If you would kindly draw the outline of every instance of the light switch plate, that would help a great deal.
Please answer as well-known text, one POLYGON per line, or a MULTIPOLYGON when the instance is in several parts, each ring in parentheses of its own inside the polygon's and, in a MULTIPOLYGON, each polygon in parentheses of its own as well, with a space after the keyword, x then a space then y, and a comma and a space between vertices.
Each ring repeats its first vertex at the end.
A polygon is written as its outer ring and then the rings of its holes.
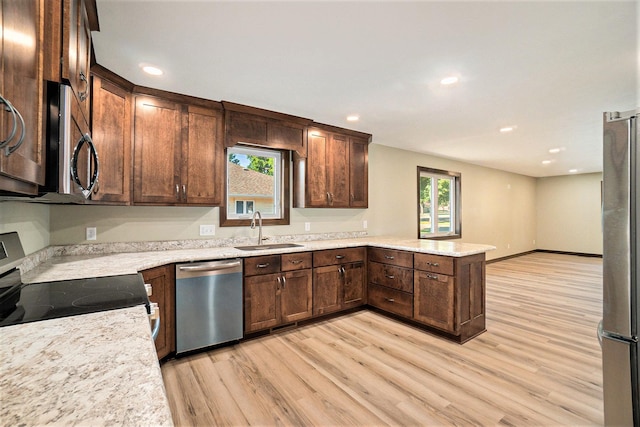
POLYGON ((362 227, 363 225, 363 229, 367 229, 368 227, 368 222, 367 220, 363 220, 362 227))
POLYGON ((200 236, 211 236, 215 235, 215 225, 200 225, 200 233, 199 231, 200 236))
POLYGON ((305 222, 304 225, 305 231, 310 231, 311 227, 310 222, 305 222))

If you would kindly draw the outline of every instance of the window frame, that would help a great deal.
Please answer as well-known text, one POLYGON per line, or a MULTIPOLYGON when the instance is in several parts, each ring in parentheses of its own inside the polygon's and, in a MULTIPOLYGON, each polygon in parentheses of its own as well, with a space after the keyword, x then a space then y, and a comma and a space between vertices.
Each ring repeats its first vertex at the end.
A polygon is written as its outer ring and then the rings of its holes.
MULTIPOLYGON (((461 201, 461 173, 419 166, 417 168, 417 233, 418 239, 438 240, 457 239, 462 238, 461 201), (432 232, 422 237, 421 228, 420 203, 421 197, 420 185, 422 176, 427 176, 433 179, 443 178, 452 179, 452 188, 450 188, 450 201, 453 196, 453 205, 451 212, 453 219, 449 221, 453 226, 453 231, 445 233, 436 233, 432 232)), ((435 204, 437 213, 437 197, 431 197, 431 208, 431 213, 435 204)), ((432 190, 437 187, 432 184, 432 190)))
MULTIPOLYGON (((224 152, 224 165, 225 176, 223 204, 220 208, 220 227, 232 227, 249 226, 251 222, 251 216, 244 218, 229 218, 227 213, 228 211, 228 195, 229 173, 228 166, 229 150, 235 150, 239 149, 243 151, 270 152, 279 153, 280 157, 280 181, 279 185, 280 201, 280 218, 264 217, 262 221, 263 225, 290 225, 290 152, 286 150, 273 149, 268 147, 239 144, 226 148, 224 152)), ((254 207, 256 206, 254 200, 254 207)))

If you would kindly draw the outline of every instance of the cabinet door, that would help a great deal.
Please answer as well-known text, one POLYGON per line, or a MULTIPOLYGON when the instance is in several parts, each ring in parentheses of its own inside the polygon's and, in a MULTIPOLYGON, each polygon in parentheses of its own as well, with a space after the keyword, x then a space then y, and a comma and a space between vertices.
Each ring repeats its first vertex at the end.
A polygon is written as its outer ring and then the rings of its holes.
POLYGON ((312 314, 312 270, 308 269, 307 270, 291 271, 282 274, 281 292, 280 296, 281 316, 281 323, 287 323, 309 318, 312 314))
POLYGON ((180 186, 181 164, 181 106, 175 103, 156 98, 145 96, 136 96, 134 139, 134 203, 147 204, 165 204, 169 205, 180 203, 182 192, 180 186))
POLYGON ((224 177, 223 162, 223 112, 192 106, 188 106, 188 112, 184 118, 183 127, 188 127, 188 137, 186 142, 183 146, 183 153, 182 174, 181 185, 188 204, 201 204, 211 206, 218 206, 222 204, 222 198, 224 177))
POLYGON ((77 83, 76 93, 86 119, 89 120, 90 112, 90 102, 91 88, 89 83, 91 59, 91 34, 85 0, 79 0, 78 16, 77 21, 77 75, 78 82, 77 83))
POLYGON ((345 208, 350 206, 350 189, 349 180, 350 176, 349 167, 350 163, 349 158, 349 143, 348 139, 345 135, 337 134, 330 134, 329 143, 327 147, 327 161, 326 165, 327 175, 327 187, 329 194, 329 207, 338 208, 345 208))
POLYGON ((159 334, 155 342, 159 360, 175 350, 175 288, 174 269, 173 265, 168 265, 143 271, 142 273, 145 283, 152 285, 152 295, 148 298, 153 302, 158 303, 160 311, 160 318, 161 322, 159 334))
POLYGON ((245 320, 244 324, 245 332, 250 332, 272 327, 278 324, 279 315, 278 294, 280 273, 261 275, 244 278, 244 316, 245 320))
MULTIPOLYGON (((43 77, 43 57, 41 53, 44 24, 43 18, 44 10, 43 0, 2 0, 2 22, 2 43, 2 74, 0 87, 2 96, 10 102, 24 119, 24 129, 16 115, 16 132, 14 137, 0 153, 0 189, 35 194, 38 188, 33 184, 44 184, 43 92, 44 88, 43 77), (16 149, 8 156, 6 151, 8 147, 16 149), (6 36, 7 34, 20 35, 20 37, 6 36), (23 43, 28 39, 33 43, 23 43), (21 139, 21 145, 16 146, 21 139)), ((2 104, 0 111, 0 139, 5 140, 13 128, 14 116, 8 113, 2 104)))
POLYGON ((334 266, 329 266, 314 268, 313 273, 313 314, 317 315, 329 313, 337 311, 341 309, 342 295, 343 286, 342 285, 342 279, 341 266, 338 265, 334 266))
POLYGON ((130 204, 131 148, 131 96, 129 92, 99 77, 94 75, 93 79, 92 116, 92 138, 99 156, 100 172, 98 185, 92 197, 93 201, 109 202, 120 204, 130 204))
POLYGON ((358 306, 364 303, 365 266, 365 265, 362 261, 357 263, 349 264, 342 266, 343 296, 342 308, 346 309, 358 306))
POLYGON ((349 158, 350 188, 350 206, 356 208, 368 208, 368 141, 358 138, 351 138, 349 158))
POLYGON ((306 178, 306 203, 308 207, 324 207, 328 206, 329 198, 327 183, 327 174, 330 172, 326 166, 328 161, 327 156, 327 150, 329 143, 329 133, 316 130, 310 130, 308 138, 308 156, 306 178))
POLYGON ((436 274, 422 271, 415 271, 414 276, 414 319, 418 321, 437 328, 450 332, 455 332, 455 320, 454 316, 455 302, 455 283, 453 277, 440 274, 436 274))

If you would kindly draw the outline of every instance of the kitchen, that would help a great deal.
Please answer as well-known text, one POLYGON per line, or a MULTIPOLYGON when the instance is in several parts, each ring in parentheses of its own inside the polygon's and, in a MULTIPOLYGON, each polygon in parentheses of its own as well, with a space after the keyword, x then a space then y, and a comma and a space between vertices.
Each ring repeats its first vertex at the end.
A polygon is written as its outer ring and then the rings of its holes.
MULTIPOLYGON (((464 241, 492 245, 497 249, 487 253, 488 259, 497 259, 538 249, 594 254, 602 254, 600 223, 600 190, 601 172, 596 167, 587 173, 563 175, 567 172, 540 176, 514 173, 443 157, 395 148, 378 141, 381 135, 365 124, 365 114, 359 126, 373 133, 373 142, 369 147, 369 209, 291 209, 290 226, 265 226, 266 237, 309 234, 365 232, 372 236, 387 235, 415 238, 416 225, 416 166, 423 166, 460 172, 463 177, 462 203, 463 209, 464 241)), ((0 232, 19 231, 27 254, 32 253, 48 246, 86 244, 86 227, 95 227, 97 231, 96 243, 181 240, 200 239, 199 226, 205 224, 215 224, 215 239, 236 238, 255 238, 256 233, 247 227, 220 227, 219 209, 206 207, 85 206, 31 204, 11 201, 0 203, 0 232)), ((275 97, 260 103, 247 101, 245 103, 288 113, 308 115, 303 111, 278 107, 275 97)), ((621 97, 619 104, 598 106, 597 115, 608 109, 634 109, 633 96, 621 97)), ((104 9, 122 7, 119 3, 98 1, 102 32, 109 33, 104 9)), ((160 87, 159 81, 135 76, 135 82, 151 87, 160 87)), ((96 55, 101 66, 106 64, 108 48, 101 51, 97 43, 96 55)), ((633 95, 634 90, 633 79, 627 79, 620 93, 633 95)), ((347 127, 333 117, 311 116, 325 122, 347 127)), ((229 100, 245 102, 244 95, 225 95, 229 100)), ((212 94, 211 99, 223 99, 224 93, 212 94)), ((543 156, 549 147, 545 146, 540 149, 543 156)), ((98 43, 100 32, 93 35, 98 43)))

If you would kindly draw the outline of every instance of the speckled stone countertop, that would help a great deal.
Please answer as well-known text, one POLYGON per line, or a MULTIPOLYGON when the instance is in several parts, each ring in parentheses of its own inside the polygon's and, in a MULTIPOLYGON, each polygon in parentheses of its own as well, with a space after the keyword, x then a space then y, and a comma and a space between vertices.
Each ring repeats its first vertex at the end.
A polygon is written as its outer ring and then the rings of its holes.
MULTIPOLYGON (((352 247, 369 246, 458 257, 482 253, 495 249, 495 247, 488 245, 444 241, 413 239, 402 239, 390 237, 362 237, 358 238, 305 241, 294 241, 301 247, 247 251, 237 249, 233 246, 199 247, 183 249, 165 249, 166 247, 185 246, 173 244, 168 246, 166 242, 157 242, 159 250, 127 251, 128 247, 120 248, 118 243, 111 247, 107 244, 101 246, 102 254, 90 249, 92 245, 85 245, 89 254, 82 254, 80 244, 73 252, 50 257, 28 271, 22 270, 22 280, 27 283, 52 281, 135 273, 146 269, 173 263, 243 257, 352 247)), ((149 242, 146 248, 153 249, 153 242, 149 242)))
POLYGON ((146 307, 139 306, 130 308, 9 326, 0 328, 0 426, 33 426, 48 425, 71 426, 169 426, 173 425, 155 349, 151 337, 146 307))

